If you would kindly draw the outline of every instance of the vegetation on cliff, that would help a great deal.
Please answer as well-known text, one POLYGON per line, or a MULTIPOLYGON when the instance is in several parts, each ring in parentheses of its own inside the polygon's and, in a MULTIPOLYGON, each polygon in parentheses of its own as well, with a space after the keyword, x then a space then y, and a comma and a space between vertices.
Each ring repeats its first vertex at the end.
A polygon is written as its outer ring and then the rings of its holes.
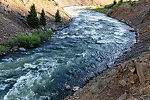
POLYGON ((40 22, 39 24, 39 19, 38 19, 37 14, 34 3, 31 7, 28 15, 27 18, 28 25, 29 25, 34 28, 39 28, 40 22))
POLYGON ((55 22, 61 22, 61 20, 62 22, 61 17, 59 13, 59 11, 58 9, 55 15, 55 22))
POLYGON ((116 0, 114 0, 113 4, 104 5, 103 7, 97 6, 99 7, 94 8, 90 8, 88 9, 93 10, 106 14, 110 13, 110 8, 112 12, 114 10, 115 10, 120 6, 131 7, 135 5, 138 1, 130 1, 132 0, 124 2, 122 1, 124 0, 120 0, 117 4, 116 0))
POLYGON ((40 18, 40 25, 46 26, 46 19, 44 9, 42 9, 42 11, 40 15, 41 15, 40 18))
POLYGON ((43 42, 45 41, 51 36, 52 32, 53 31, 49 30, 43 32, 42 30, 39 30, 34 32, 33 31, 32 35, 26 35, 23 33, 22 33, 15 38, 9 38, 7 43, 2 43, 4 44, 0 46, 0 53, 1 55, 6 53, 11 50, 12 50, 12 51, 16 49, 16 50, 21 47, 28 49, 31 48, 35 47, 39 45, 43 42))

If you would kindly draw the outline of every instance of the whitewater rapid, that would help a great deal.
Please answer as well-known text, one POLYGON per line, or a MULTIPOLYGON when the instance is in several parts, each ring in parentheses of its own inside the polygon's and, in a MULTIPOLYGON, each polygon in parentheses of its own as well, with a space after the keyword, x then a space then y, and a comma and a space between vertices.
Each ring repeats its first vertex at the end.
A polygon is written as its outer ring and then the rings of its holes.
POLYGON ((0 59, 0 99, 3 100, 58 100, 71 93, 71 91, 65 90, 64 87, 65 85, 76 86, 80 86, 85 84, 86 80, 107 68, 106 66, 114 63, 115 59, 122 55, 125 51, 130 50, 130 48, 136 41, 134 33, 129 31, 130 27, 123 23, 122 23, 115 19, 109 17, 104 14, 93 11, 85 10, 84 7, 67 7, 63 8, 73 17, 73 19, 69 27, 64 29, 60 31, 55 32, 49 40, 49 41, 41 46, 30 51, 10 54, 0 59))

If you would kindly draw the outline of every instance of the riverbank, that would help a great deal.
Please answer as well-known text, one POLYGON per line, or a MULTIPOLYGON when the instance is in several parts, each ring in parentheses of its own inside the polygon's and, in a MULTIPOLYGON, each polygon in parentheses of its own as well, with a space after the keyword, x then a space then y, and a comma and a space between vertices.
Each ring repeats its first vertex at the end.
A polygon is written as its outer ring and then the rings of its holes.
POLYGON ((147 2, 144 0, 137 4, 132 7, 128 8, 129 7, 119 7, 111 13, 109 13, 109 16, 117 19, 133 27, 136 32, 137 37, 137 41, 131 49, 131 50, 125 53, 116 60, 116 64, 120 63, 121 65, 117 67, 117 70, 113 69, 110 69, 105 72, 106 74, 107 72, 106 76, 99 76, 90 81, 83 89, 79 89, 79 91, 75 92, 74 95, 67 98, 64 100, 138 100, 142 99, 143 100, 147 100, 150 96, 150 78, 149 80, 150 74, 149 60, 150 58, 149 53, 150 53, 149 49, 150 45, 149 32, 150 34, 149 25, 150 21, 149 20, 149 11, 150 9, 146 7, 150 4, 150 2, 147 2), (141 85, 140 83, 141 78, 140 80, 138 69, 137 71, 138 66, 141 66, 141 72, 143 73, 142 78, 144 81, 141 85))
POLYGON ((39 46, 44 42, 46 42, 53 32, 59 31, 64 29, 64 28, 68 27, 71 21, 71 19, 60 23, 51 22, 52 25, 49 27, 50 26, 42 27, 38 28, 40 29, 33 29, 24 31, 19 33, 14 33, 16 34, 7 36, 4 35, 6 34, 2 32, 0 35, 5 36, 5 37, 6 38, 2 40, 4 41, 0 41, 0 57, 6 56, 8 53, 15 52, 23 51, 24 53, 27 49, 28 50, 35 48, 39 46))
POLYGON ((47 31, 38 30, 36 31, 32 32, 32 34, 28 35, 24 33, 22 33, 16 37, 9 37, 9 39, 1 45, 0 46, 0 56, 4 56, 9 53, 12 52, 22 51, 25 52, 27 48, 28 49, 34 48, 40 45, 44 42, 48 40, 48 39, 51 35, 53 32, 52 30, 45 30, 47 31))
MULTIPOLYGON (((0 63, 1 69, 1 76, 2 80, 0 84, 5 87, 0 87, 2 96, 0 98, 5 98, 9 99, 20 98, 36 98, 48 98, 56 100, 60 100, 61 99, 68 94, 71 94, 72 90, 70 89, 74 86, 83 86, 90 78, 95 76, 103 70, 107 69, 107 64, 110 64, 110 62, 114 62, 117 57, 131 47, 135 42, 135 34, 129 31, 130 27, 122 23, 115 19, 108 17, 105 15, 97 12, 84 10, 80 10, 80 8, 83 9, 83 7, 67 7, 68 14, 75 16, 71 23, 69 27, 64 29, 60 31, 55 32, 49 40, 50 41, 45 43, 37 48, 24 52, 10 54, 2 58, 0 63), (101 68, 98 66, 103 66, 101 68), (69 86, 71 87, 69 90, 69 86)), ((78 89, 78 87, 74 87, 74 91, 78 89)))

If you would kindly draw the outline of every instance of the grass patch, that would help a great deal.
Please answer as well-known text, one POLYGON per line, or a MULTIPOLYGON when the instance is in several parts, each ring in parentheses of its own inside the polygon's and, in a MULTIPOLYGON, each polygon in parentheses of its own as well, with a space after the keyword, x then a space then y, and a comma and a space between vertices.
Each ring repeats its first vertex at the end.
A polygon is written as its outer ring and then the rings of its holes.
POLYGON ((102 81, 99 80, 97 85, 98 87, 99 90, 102 86, 103 87, 102 81))
POLYGON ((130 6, 134 6, 137 2, 138 1, 129 1, 130 6))
POLYGON ((104 5, 103 7, 89 8, 87 9, 92 10, 93 10, 106 14, 108 14, 108 11, 109 9, 116 10, 119 6, 130 7, 134 6, 135 4, 139 2, 140 1, 131 1, 123 2, 123 0, 121 0, 117 3, 115 0, 112 4, 104 5))
POLYGON ((20 34, 16 39, 17 44, 18 42, 18 46, 22 47, 31 48, 29 47, 34 47, 38 45, 42 42, 45 41, 51 36, 52 32, 51 30, 48 30, 44 32, 41 30, 40 30, 33 32, 32 35, 27 36, 29 35, 20 34))
POLYGON ((51 36, 52 32, 51 30, 47 30, 44 32, 40 30, 33 32, 33 36, 38 36, 39 37, 41 41, 45 41, 46 40, 51 36))
POLYGON ((17 42, 20 47, 26 47, 27 48, 32 47, 38 45, 41 41, 39 36, 35 35, 27 36, 23 34, 20 34, 17 38, 17 42))
POLYGON ((13 51, 19 48, 18 46, 15 46, 13 47, 12 48, 13 51))
POLYGON ((2 54, 7 52, 11 49, 9 47, 5 46, 0 46, 0 54, 2 54))
POLYGON ((47 40, 51 35, 53 32, 51 30, 47 30, 44 32, 41 30, 39 30, 34 32, 33 31, 32 35, 26 35, 23 33, 22 33, 15 38, 10 38, 9 37, 8 42, 2 43, 4 44, 0 46, 0 54, 2 54, 9 51, 10 50, 14 51, 15 50, 19 48, 20 47, 26 48, 27 49, 38 46, 39 45, 43 42, 47 40))
POLYGON ((87 8, 90 10, 96 10, 94 11, 100 12, 106 14, 108 13, 108 9, 107 11, 106 9, 97 7, 98 8, 87 8))

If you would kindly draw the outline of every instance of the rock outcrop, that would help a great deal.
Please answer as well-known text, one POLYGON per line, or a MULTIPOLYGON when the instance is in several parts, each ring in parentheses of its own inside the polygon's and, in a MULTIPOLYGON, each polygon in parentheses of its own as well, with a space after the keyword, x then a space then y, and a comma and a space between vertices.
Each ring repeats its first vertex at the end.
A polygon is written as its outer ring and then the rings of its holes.
MULTIPOLYGON (((100 5, 113 2, 113 0, 102 0, 104 1, 98 0, 1 0, 0 3, 0 40, 0 44, 3 42, 7 41, 9 37, 14 37, 18 34, 22 32, 26 32, 30 33, 32 29, 29 27, 26 21, 26 17, 30 8, 30 6, 34 3, 36 7, 37 13, 38 11, 38 16, 42 9, 44 9, 46 14, 47 20, 47 24, 46 28, 50 29, 51 28, 58 27, 59 30, 61 26, 62 27, 70 25, 69 24, 70 19, 71 21, 71 16, 66 13, 63 8, 63 7, 68 6, 79 6, 83 5, 85 6, 96 5, 100 5), (62 23, 62 26, 54 23, 54 16, 56 12, 57 8, 58 9, 60 10, 60 14, 62 17, 64 23, 62 23)), ((56 30, 55 28, 54 30, 56 30)))

